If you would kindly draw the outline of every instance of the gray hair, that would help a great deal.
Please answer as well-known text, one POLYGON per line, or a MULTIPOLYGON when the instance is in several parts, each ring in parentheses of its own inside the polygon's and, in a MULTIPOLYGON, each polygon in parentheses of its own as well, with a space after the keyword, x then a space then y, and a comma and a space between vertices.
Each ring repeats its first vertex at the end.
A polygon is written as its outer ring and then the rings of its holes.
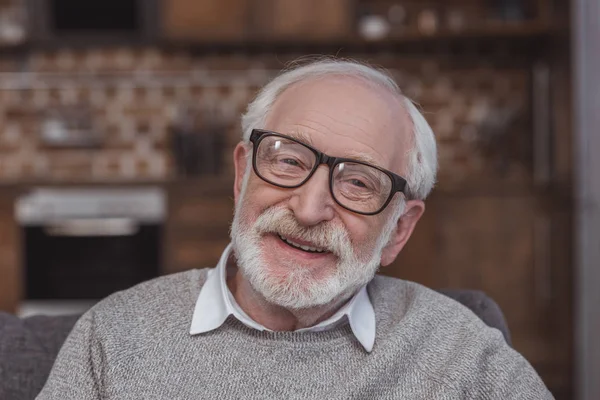
POLYGON ((262 88, 253 101, 249 104, 246 112, 242 117, 241 123, 243 132, 243 139, 248 141, 253 128, 263 128, 273 105, 280 94, 295 83, 306 80, 330 75, 354 77, 383 88, 400 97, 413 125, 413 146, 409 153, 407 178, 409 198, 424 200, 430 192, 435 184, 438 163, 437 158, 437 148, 433 131, 421 113, 410 99, 403 95, 399 87, 391 76, 385 71, 351 60, 325 59, 316 61, 285 71, 262 88))

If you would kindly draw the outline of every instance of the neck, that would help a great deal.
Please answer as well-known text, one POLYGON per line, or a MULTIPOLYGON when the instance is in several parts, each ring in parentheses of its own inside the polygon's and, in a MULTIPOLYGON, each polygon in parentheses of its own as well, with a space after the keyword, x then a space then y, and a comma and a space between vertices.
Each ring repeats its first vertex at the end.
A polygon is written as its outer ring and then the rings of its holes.
POLYGON ((235 273, 228 277, 227 284, 236 301, 246 314, 256 322, 273 331, 292 331, 313 326, 325 320, 333 315, 348 301, 351 296, 342 296, 332 302, 322 306, 303 309, 296 309, 290 310, 268 302, 258 293, 253 288, 240 272, 239 268, 235 268, 235 273))

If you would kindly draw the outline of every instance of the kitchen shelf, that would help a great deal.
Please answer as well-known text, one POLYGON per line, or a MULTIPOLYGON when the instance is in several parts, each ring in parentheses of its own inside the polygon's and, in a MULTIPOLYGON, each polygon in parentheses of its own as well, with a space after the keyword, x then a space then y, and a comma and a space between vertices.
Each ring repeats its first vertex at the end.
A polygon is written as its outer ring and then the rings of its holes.
POLYGON ((212 193, 233 193, 233 179, 228 175, 205 176, 191 177, 170 177, 151 179, 153 178, 133 178, 111 179, 94 178, 86 179, 64 179, 64 180, 48 178, 36 178, 0 179, 0 189, 9 188, 15 188, 24 189, 41 186, 48 187, 75 187, 94 186, 101 187, 124 186, 165 186, 182 188, 182 190, 193 190, 209 194, 212 193))
MULTIPOLYGON (((535 42, 551 38, 559 31, 560 27, 545 21, 532 21, 515 23, 491 22, 479 28, 466 29, 458 31, 443 29, 431 34, 425 34, 418 32, 407 32, 401 35, 396 34, 379 40, 368 40, 354 33, 342 39, 314 40, 299 38, 295 39, 271 37, 266 38, 249 38, 245 40, 214 41, 210 42, 187 40, 157 40, 156 45, 164 50, 181 50, 196 53, 262 53, 266 52, 291 53, 311 51, 316 52, 336 51, 342 48, 345 52, 360 51, 375 51, 393 49, 400 49, 417 45, 457 45, 469 43, 481 43, 498 42, 520 44, 535 42)), ((24 43, 17 45, 0 45, 0 57, 9 56, 26 55, 34 51, 43 50, 58 50, 65 45, 33 43, 24 43)), ((112 47, 113 45, 105 43, 95 43, 91 41, 83 43, 71 43, 65 47, 80 49, 98 47, 112 47)), ((147 47, 154 44, 145 42, 130 45, 130 47, 147 47)))
POLYGON ((490 43, 498 42, 512 44, 519 46, 546 40, 552 38, 559 28, 546 23, 536 21, 527 23, 491 23, 480 29, 467 29, 460 31, 442 30, 430 35, 414 32, 408 32, 402 35, 390 36, 380 40, 369 40, 354 34, 342 39, 320 40, 296 40, 272 38, 264 39, 250 39, 242 41, 213 42, 181 41, 164 41, 159 44, 164 50, 182 50, 200 54, 209 53, 262 53, 269 52, 284 53, 313 52, 317 53, 336 52, 341 49, 347 53, 359 51, 378 51, 408 49, 421 49, 422 44, 430 47, 467 44, 490 43))

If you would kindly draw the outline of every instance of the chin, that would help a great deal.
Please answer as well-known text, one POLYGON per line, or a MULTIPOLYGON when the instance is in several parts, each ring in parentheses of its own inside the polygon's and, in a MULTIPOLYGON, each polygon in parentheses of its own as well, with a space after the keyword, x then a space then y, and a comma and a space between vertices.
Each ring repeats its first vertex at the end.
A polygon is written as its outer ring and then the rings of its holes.
POLYGON ((341 294, 341 285, 335 274, 330 273, 324 276, 323 271, 315 271, 300 265, 290 265, 286 263, 271 266, 267 263, 261 263, 249 268, 242 268, 252 287, 270 303, 286 308, 293 309, 309 308, 323 305, 332 301, 341 294), (257 270, 252 267, 257 267, 257 270))

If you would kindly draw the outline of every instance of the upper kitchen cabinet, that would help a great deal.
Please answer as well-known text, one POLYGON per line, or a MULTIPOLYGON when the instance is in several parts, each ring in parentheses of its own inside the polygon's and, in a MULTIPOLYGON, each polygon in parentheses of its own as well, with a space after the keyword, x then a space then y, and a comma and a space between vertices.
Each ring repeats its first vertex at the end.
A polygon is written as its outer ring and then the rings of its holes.
POLYGON ((265 6, 257 7, 253 17, 254 37, 262 42, 298 42, 302 43, 313 42, 326 42, 347 40, 352 33, 353 27, 353 2, 349 0, 264 0, 265 6))
POLYGON ((201 43, 212 42, 219 43, 244 41, 251 30, 249 25, 252 0, 169 0, 162 2, 162 31, 165 40, 174 42, 201 43))
POLYGON ((284 42, 288 43, 299 42, 303 43, 341 40, 352 32, 352 0, 346 0, 176 0, 162 1, 162 32, 165 40, 171 42, 228 44, 284 42))

